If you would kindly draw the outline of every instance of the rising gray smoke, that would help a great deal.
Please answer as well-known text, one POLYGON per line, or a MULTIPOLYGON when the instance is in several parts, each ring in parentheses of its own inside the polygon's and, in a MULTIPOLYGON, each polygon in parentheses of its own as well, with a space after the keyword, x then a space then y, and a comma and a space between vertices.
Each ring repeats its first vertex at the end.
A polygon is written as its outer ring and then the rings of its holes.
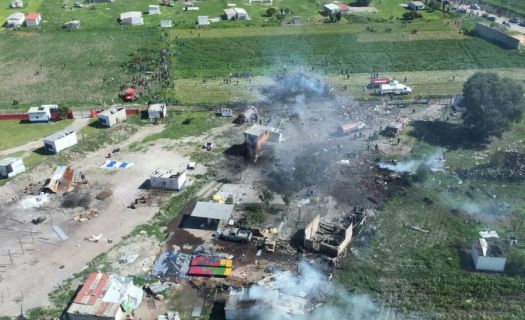
POLYGON ((248 319, 263 320, 319 320, 334 319, 357 320, 377 319, 379 314, 376 307, 369 297, 365 295, 351 295, 345 289, 330 282, 327 277, 305 262, 299 262, 299 273, 295 275, 289 272, 282 272, 275 275, 275 281, 272 282, 271 287, 264 287, 256 285, 242 291, 240 300, 255 302, 243 316, 248 319), (293 308, 304 309, 306 314, 295 314, 281 302, 289 298, 294 302, 293 308))

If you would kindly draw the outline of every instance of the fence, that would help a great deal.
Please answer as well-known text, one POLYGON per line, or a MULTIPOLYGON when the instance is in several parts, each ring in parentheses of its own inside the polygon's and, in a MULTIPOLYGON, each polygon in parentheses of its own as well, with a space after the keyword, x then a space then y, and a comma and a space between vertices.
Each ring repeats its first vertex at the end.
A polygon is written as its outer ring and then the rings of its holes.
MULTIPOLYGON (((96 118, 98 113, 102 112, 102 109, 90 109, 88 110, 76 110, 68 112, 66 118, 69 119, 96 118)), ((0 110, 0 121, 5 120, 28 120, 29 118, 27 113, 19 113, 18 109, 17 111, 10 110, 0 110)), ((140 115, 142 109, 138 108, 128 108, 125 113, 129 116, 140 115)), ((55 113, 51 113, 51 120, 58 120, 63 118, 59 113, 53 112, 55 113)))

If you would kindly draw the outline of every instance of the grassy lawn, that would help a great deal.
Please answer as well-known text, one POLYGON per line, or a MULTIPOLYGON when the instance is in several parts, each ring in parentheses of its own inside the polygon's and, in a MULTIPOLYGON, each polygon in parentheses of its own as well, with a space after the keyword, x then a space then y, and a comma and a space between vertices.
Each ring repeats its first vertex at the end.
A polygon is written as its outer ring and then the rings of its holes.
POLYGON ((0 150, 3 150, 18 146, 37 139, 42 138, 55 132, 62 130, 73 122, 73 120, 64 120, 56 122, 46 123, 22 123, 18 120, 8 120, 4 121, 0 121, 0 136, 5 137, 10 137, 7 139, 2 139, 0 142, 0 150))
POLYGON ((158 48, 158 36, 154 30, 145 29, 141 31, 118 32, 118 30, 65 32, 66 31, 44 32, 38 31, 30 32, 20 31, 16 32, 8 31, 1 35, 0 40, 0 88, 0 104, 3 108, 10 107, 14 99, 19 100, 19 108, 46 103, 55 103, 73 106, 94 106, 117 101, 121 85, 128 83, 130 78, 126 65, 133 57, 143 55, 139 50, 158 48), (105 77, 114 79, 113 83, 109 84, 102 82, 105 77))

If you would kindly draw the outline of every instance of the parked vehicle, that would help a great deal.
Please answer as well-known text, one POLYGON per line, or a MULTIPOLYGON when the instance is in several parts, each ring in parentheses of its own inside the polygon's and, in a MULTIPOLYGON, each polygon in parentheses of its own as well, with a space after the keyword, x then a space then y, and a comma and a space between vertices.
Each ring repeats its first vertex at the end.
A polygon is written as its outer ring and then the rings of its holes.
POLYGON ((510 23, 519 24, 520 22, 520 20, 516 17, 514 17, 509 20, 510 23))
POLYGON ((228 228, 224 230, 224 231, 220 236, 221 239, 229 241, 245 243, 251 241, 252 237, 252 232, 249 230, 243 230, 239 228, 228 228))
POLYGON ((496 21, 497 17, 493 15, 490 15, 486 18, 490 21, 496 21))
POLYGON ((523 21, 519 23, 519 26, 525 27, 525 21, 523 21))
POLYGON ((397 81, 396 80, 392 80, 389 84, 382 84, 380 87, 379 91, 380 95, 400 95, 409 94, 413 91, 412 90, 411 88, 403 84, 401 84, 397 81))
POLYGON ((503 25, 508 28, 511 28, 511 26, 510 22, 506 21, 503 21, 502 24, 503 25))

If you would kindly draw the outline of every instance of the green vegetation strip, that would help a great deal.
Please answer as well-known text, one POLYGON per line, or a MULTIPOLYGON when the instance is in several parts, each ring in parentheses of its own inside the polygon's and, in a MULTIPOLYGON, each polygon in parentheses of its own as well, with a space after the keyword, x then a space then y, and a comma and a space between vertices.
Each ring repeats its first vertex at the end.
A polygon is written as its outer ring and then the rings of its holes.
POLYGON ((44 123, 33 123, 23 122, 19 120, 2 120, 0 123, 0 137, 4 137, 0 141, 0 150, 3 150, 15 147, 46 136, 63 129, 69 125, 72 124, 73 120, 64 120, 56 122, 44 123))

